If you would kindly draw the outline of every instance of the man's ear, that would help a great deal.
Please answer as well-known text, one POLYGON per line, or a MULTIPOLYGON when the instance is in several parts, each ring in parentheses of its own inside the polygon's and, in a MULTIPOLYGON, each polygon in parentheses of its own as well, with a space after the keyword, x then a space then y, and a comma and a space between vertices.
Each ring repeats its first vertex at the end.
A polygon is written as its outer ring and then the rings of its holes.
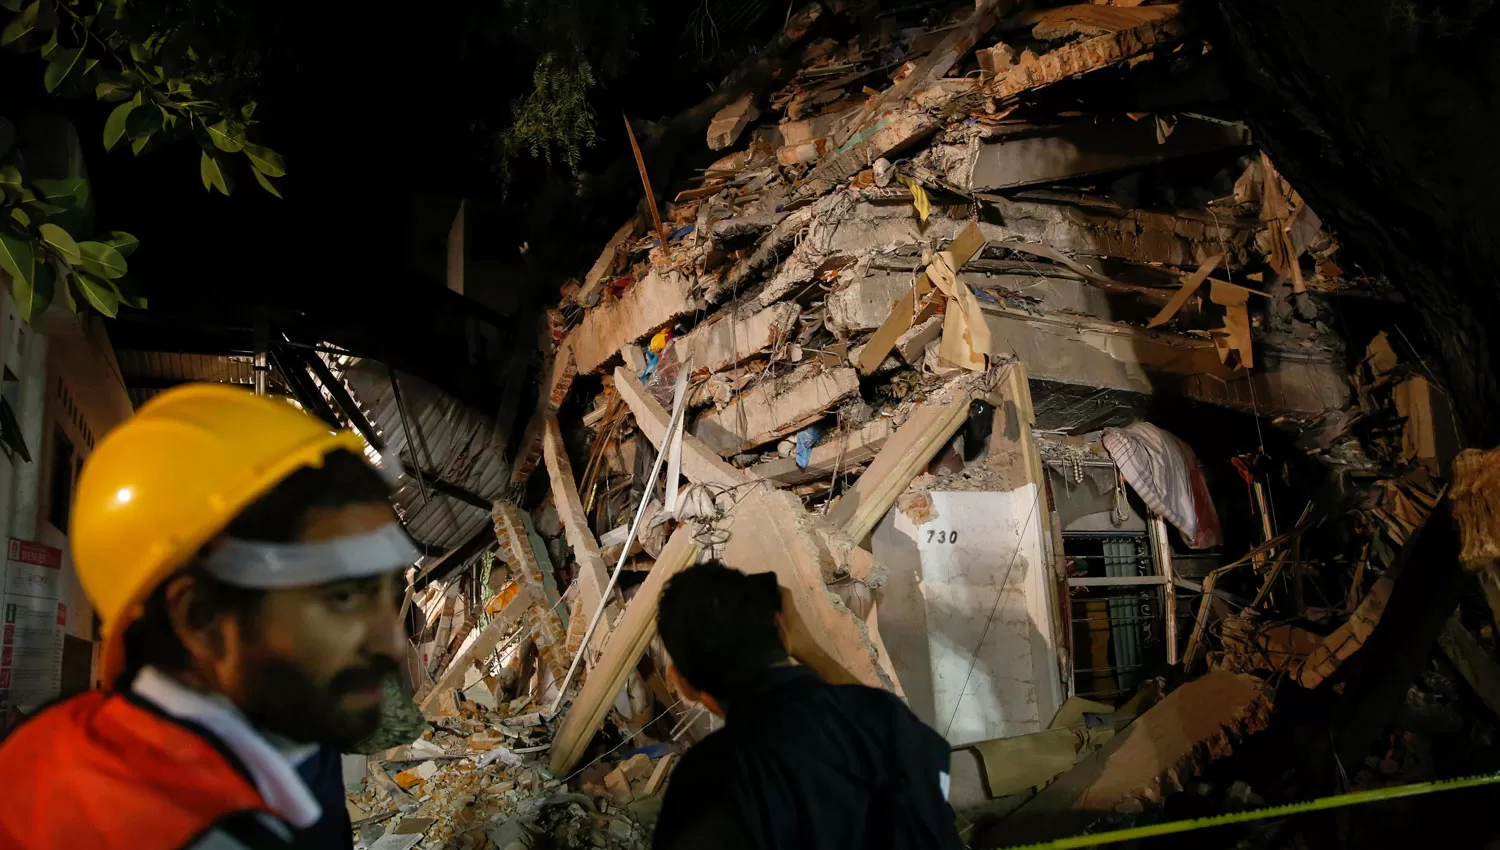
POLYGON ((228 617, 209 611, 210 601, 205 598, 204 588, 196 578, 190 575, 179 575, 168 580, 164 591, 168 617, 175 635, 199 667, 212 667, 223 661, 232 643, 230 631, 237 632, 238 626, 233 617, 228 617))

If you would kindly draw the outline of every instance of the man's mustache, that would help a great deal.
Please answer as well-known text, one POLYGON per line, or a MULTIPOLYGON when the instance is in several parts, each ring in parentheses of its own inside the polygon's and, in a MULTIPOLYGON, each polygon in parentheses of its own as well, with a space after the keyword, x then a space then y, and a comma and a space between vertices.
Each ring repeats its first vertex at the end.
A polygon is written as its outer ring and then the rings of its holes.
POLYGON ((371 659, 368 664, 358 667, 346 669, 335 675, 328 687, 329 692, 335 695, 381 687, 385 678, 399 670, 399 664, 394 658, 387 656, 378 656, 371 659))

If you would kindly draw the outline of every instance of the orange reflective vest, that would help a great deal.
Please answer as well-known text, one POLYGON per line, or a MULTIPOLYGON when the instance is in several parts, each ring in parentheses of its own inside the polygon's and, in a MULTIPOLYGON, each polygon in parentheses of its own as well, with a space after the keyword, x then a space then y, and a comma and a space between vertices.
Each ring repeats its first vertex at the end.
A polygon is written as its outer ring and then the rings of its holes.
POLYGON ((92 691, 51 706, 17 728, 0 746, 0 776, 5 776, 5 791, 0 796, 0 850, 176 850, 190 845, 224 818, 242 812, 266 811, 266 806, 255 786, 207 735, 122 695, 92 691))

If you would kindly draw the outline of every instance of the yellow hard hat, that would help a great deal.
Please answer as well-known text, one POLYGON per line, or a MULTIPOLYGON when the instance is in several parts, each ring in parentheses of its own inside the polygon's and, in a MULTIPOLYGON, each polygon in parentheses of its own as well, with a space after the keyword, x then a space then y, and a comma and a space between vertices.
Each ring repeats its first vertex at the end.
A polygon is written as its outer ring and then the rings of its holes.
POLYGON ((154 589, 224 530, 239 513, 299 468, 320 466, 330 452, 343 449, 362 454, 363 442, 353 431, 332 432, 325 424, 286 403, 222 384, 191 384, 161 394, 142 407, 135 416, 105 436, 86 461, 80 477, 71 520, 71 546, 78 577, 102 621, 104 640, 103 677, 108 688, 124 667, 123 636, 154 589))

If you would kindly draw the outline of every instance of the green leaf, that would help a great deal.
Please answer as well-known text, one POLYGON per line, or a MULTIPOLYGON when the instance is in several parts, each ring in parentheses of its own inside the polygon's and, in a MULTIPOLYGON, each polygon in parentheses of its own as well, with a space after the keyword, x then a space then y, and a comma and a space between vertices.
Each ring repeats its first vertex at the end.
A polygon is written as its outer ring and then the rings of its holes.
POLYGON ((118 79, 107 79, 97 84, 95 90, 96 98, 101 101, 110 102, 125 100, 131 96, 135 90, 128 82, 118 79))
POLYGON ((72 291, 74 287, 78 285, 76 274, 68 273, 62 276, 63 283, 60 289, 61 294, 63 297, 63 303, 70 313, 77 314, 78 310, 77 303, 72 291))
POLYGON ((259 170, 252 169, 252 174, 264 190, 278 198, 283 198, 281 193, 270 179, 263 174, 259 170))
POLYGON ((15 13, 20 13, 24 7, 24 0, 0 0, 0 7, 15 13))
POLYGON ((11 209, 11 218, 24 228, 30 226, 32 221, 30 215, 22 208, 18 206, 11 209))
POLYGON ((0 46, 6 46, 14 43, 33 31, 37 22, 40 5, 39 0, 33 0, 22 12, 10 20, 0 33, 0 46))
POLYGON ((0 115, 0 158, 3 158, 9 154, 13 148, 17 137, 16 129, 13 123, 0 115))
POLYGON ((136 62, 150 64, 153 58, 152 52, 145 44, 138 42, 132 42, 129 46, 129 52, 131 56, 136 62))
POLYGON ((28 238, 17 236, 10 233, 0 232, 0 268, 7 272, 17 281, 25 281, 28 287, 35 274, 34 249, 32 241, 28 238))
POLYGON ((106 150, 111 150, 127 134, 130 114, 136 109, 136 105, 130 102, 124 102, 115 107, 107 118, 104 129, 104 146, 106 150))
POLYGON ((19 277, 13 278, 12 292, 23 319, 31 324, 44 312, 51 301, 54 291, 55 276, 51 266, 42 264, 35 267, 33 276, 24 280, 19 277))
POLYGON ((54 30, 50 38, 39 49, 39 54, 42 59, 49 59, 59 46, 57 36, 57 32, 54 30))
POLYGON ((258 145, 245 143, 243 147, 244 152, 256 171, 269 177, 281 177, 286 175, 285 165, 280 155, 268 148, 258 145))
POLYGON ((147 106, 143 108, 131 110, 124 119, 126 123, 126 131, 132 140, 148 136, 161 130, 162 126, 163 114, 161 110, 153 106, 147 106))
POLYGON ((231 190, 223 164, 216 155, 211 155, 206 151, 201 154, 200 163, 200 175, 206 190, 216 189, 222 194, 229 195, 231 190))
POLYGON ((77 278, 82 294, 89 304, 101 313, 111 318, 116 317, 120 303, 120 297, 111 283, 99 279, 87 273, 78 273, 77 278))
POLYGON ((96 276, 107 279, 115 279, 121 277, 129 270, 125 259, 118 250, 104 243, 95 241, 85 241, 78 244, 82 257, 82 265, 85 271, 96 276))
POLYGON ((147 135, 133 139, 131 143, 131 148, 134 155, 139 156, 152 140, 152 136, 147 135))
POLYGON ((105 238, 98 240, 114 248, 125 258, 131 257, 139 245, 139 240, 129 232, 113 231, 105 235, 105 238))
POLYGON ((73 72, 78 65, 83 54, 81 49, 73 48, 60 48, 54 52, 44 73, 44 88, 49 92, 55 91, 73 72))
POLYGON ((13 164, 0 165, 0 189, 8 195, 22 196, 24 191, 23 178, 17 166, 13 164))
POLYGON ((90 194, 88 179, 80 177, 57 179, 38 179, 31 182, 41 201, 47 204, 60 206, 66 209, 81 209, 87 206, 90 194))
POLYGON ((70 265, 77 265, 81 263, 82 257, 78 244, 68 232, 58 225, 51 223, 43 223, 38 229, 44 243, 51 247, 59 257, 70 265))
POLYGON ((221 121, 216 124, 210 125, 205 128, 214 146, 221 151, 228 153, 239 153, 243 148, 242 139, 236 138, 238 134, 231 129, 226 121, 221 121))

